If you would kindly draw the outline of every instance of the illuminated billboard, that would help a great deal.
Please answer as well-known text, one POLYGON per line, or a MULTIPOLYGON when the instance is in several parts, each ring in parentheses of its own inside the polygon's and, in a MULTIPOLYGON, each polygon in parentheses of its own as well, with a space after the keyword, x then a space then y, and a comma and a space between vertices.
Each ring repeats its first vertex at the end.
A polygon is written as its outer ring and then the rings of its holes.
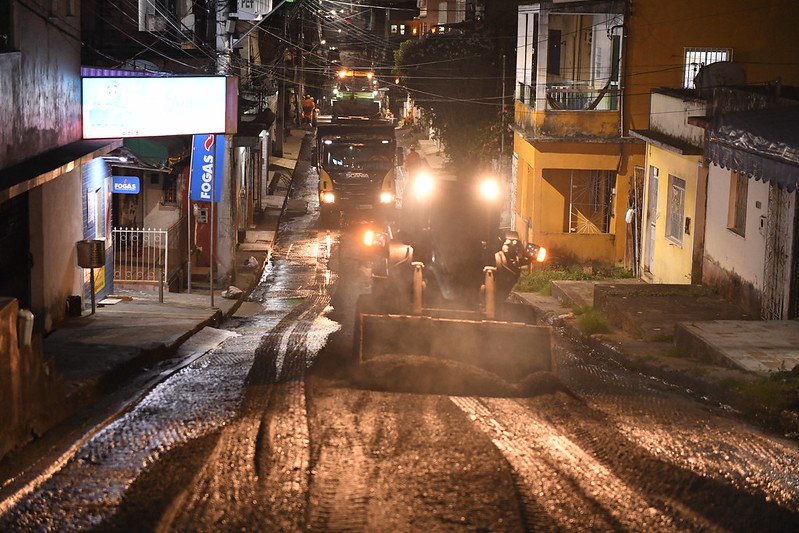
POLYGON ((217 76, 198 77, 82 77, 82 97, 83 139, 93 139, 197 134, 206 133, 235 134, 237 125, 237 78, 217 76))

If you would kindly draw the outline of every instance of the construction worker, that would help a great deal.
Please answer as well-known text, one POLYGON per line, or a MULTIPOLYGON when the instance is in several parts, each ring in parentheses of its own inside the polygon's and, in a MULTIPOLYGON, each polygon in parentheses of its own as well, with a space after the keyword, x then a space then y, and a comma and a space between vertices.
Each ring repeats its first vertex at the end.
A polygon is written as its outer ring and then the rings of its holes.
POLYGON ((315 103, 313 97, 310 95, 306 95, 301 105, 302 109, 302 114, 303 124, 307 123, 310 126, 313 122, 313 117, 315 109, 315 103))
POLYGON ((405 158, 404 164, 406 172, 408 177, 412 177, 419 169, 422 163, 420 154, 416 151, 415 146, 411 146, 408 153, 405 158))

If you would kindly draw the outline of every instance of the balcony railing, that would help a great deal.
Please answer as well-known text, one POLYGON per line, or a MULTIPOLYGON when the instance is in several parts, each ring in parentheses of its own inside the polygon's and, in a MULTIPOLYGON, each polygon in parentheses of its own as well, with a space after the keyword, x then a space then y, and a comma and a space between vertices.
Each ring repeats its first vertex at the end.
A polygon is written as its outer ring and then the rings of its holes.
POLYGON ((618 110, 618 89, 613 85, 608 85, 601 89, 592 88, 580 83, 567 83, 547 86, 547 110, 618 110))

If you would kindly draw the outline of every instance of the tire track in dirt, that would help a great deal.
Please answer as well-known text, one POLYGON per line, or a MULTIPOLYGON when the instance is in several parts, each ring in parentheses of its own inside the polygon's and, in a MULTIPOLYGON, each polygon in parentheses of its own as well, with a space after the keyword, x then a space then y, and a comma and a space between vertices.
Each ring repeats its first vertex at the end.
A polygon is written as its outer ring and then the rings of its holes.
MULTIPOLYGON (((556 427, 536 416, 512 399, 451 397, 451 401, 467 414, 476 425, 490 436, 497 447, 505 456, 513 468, 519 493, 526 509, 531 508, 525 515, 527 528, 534 531, 542 526, 537 523, 542 507, 559 528, 573 531, 603 530, 676 531, 682 528, 616 476, 606 466, 586 452, 556 427)), ((701 527, 713 526, 706 523, 701 527)))
POLYGON ((327 290, 319 281, 330 278, 318 275, 320 268, 325 270, 326 250, 317 242, 293 244, 283 266, 272 273, 277 279, 278 291, 285 302, 294 302, 262 340, 246 381, 247 385, 239 416, 224 429, 213 452, 188 488, 175 500, 159 526, 159 531, 203 529, 228 530, 301 530, 306 515, 308 483, 309 437, 305 398, 304 373, 315 353, 307 347, 319 345, 319 340, 310 338, 330 334, 330 325, 316 326, 318 318, 323 314, 330 300, 327 290))

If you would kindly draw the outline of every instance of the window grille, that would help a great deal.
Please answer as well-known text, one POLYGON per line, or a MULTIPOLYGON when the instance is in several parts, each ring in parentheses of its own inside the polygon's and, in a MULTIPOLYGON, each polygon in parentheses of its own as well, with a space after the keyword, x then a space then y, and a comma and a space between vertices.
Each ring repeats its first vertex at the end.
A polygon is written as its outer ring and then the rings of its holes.
POLYGON ((667 209, 667 219, 666 238, 675 243, 681 246, 683 242, 684 226, 684 215, 685 193, 686 181, 673 175, 669 175, 669 193, 667 209))
POLYGON ((685 47, 684 66, 683 87, 692 89, 695 88, 694 83, 694 79, 701 67, 713 63, 723 61, 731 61, 733 53, 732 48, 713 48, 685 47))

